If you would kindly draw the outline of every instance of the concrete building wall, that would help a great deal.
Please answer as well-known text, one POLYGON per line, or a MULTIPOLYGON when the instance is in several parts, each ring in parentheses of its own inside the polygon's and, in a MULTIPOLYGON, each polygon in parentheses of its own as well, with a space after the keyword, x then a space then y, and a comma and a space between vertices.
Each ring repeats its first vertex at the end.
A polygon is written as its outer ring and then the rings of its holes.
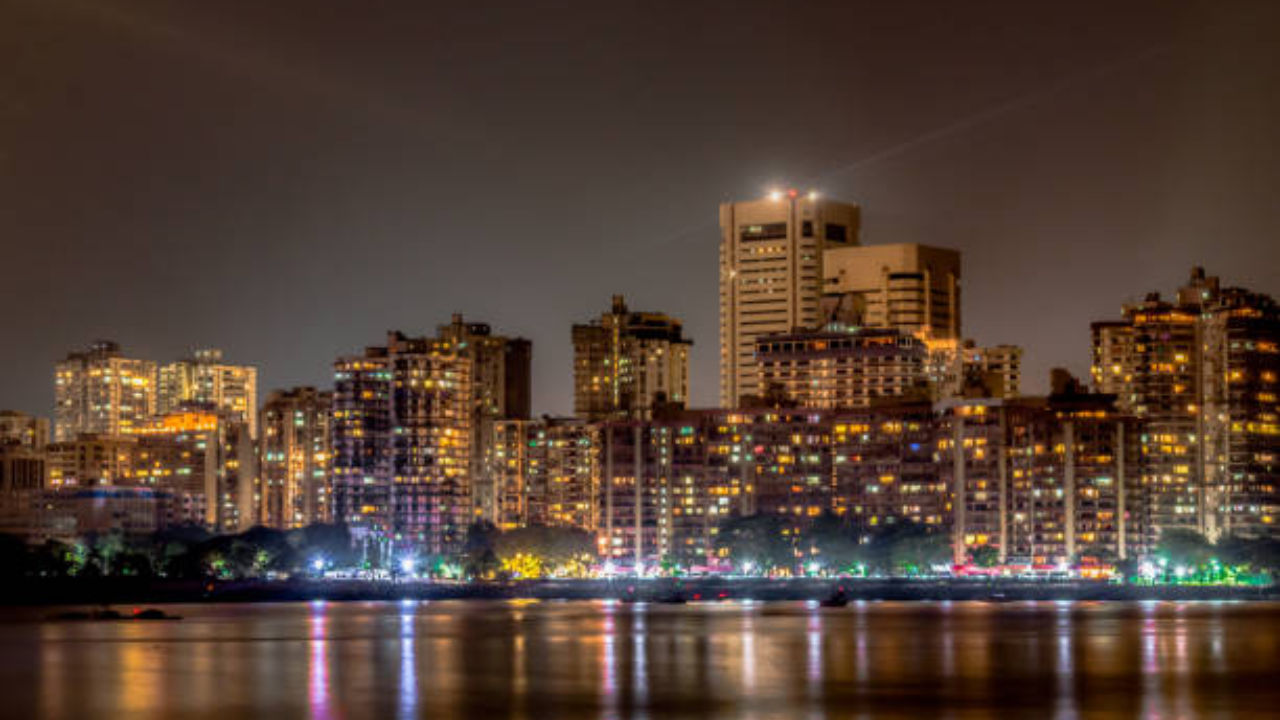
POLYGON ((755 363, 755 342, 760 336, 813 328, 823 325, 824 258, 828 248, 857 246, 860 226, 860 211, 857 206, 802 194, 793 190, 760 200, 723 204, 720 209, 720 406, 737 407, 744 396, 761 394, 755 363))
POLYGON ((833 247, 824 251, 824 288, 831 320, 870 327, 893 328, 916 334, 923 339, 961 339, 960 284, 960 253, 954 250, 915 244, 888 244, 853 247, 833 247))

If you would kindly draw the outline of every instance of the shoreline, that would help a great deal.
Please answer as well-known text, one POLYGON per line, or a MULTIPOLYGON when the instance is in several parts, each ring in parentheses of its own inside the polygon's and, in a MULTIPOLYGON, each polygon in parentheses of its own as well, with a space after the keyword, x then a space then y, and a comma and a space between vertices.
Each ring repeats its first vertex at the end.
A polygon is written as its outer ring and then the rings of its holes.
POLYGON ((1125 586, 1093 581, 1037 582, 1013 580, 771 579, 696 578, 692 579, 620 579, 606 580, 544 580, 504 583, 443 583, 427 581, 398 582, 353 580, 225 581, 217 582, 104 579, 28 580, 0 596, 0 606, 53 606, 134 603, 178 604, 189 603, 255 603, 323 601, 344 602, 418 600, 588 600, 623 599, 642 602, 662 602, 677 596, 691 603, 727 600, 781 601, 823 600, 840 587, 850 601, 1108 601, 1127 602, 1160 601, 1280 600, 1280 586, 1256 587, 1203 586, 1125 586))

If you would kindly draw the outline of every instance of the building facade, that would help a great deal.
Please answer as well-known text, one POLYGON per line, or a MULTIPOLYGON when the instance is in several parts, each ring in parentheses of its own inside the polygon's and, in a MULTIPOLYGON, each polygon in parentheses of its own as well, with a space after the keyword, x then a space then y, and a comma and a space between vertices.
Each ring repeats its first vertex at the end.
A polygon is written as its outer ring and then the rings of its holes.
POLYGON ((490 475, 494 478, 495 496, 483 502, 484 515, 504 530, 533 525, 573 527, 594 532, 599 519, 597 454, 599 450, 598 425, 576 418, 542 418, 535 420, 509 420, 495 423, 490 475))
POLYGON ((957 564, 970 560, 978 548, 993 547, 1002 563, 1037 565, 1065 565, 1086 557, 1117 559, 1139 556, 1151 547, 1154 537, 1147 510, 1148 494, 1142 480, 1141 426, 1136 418, 1117 409, 1112 396, 1082 395, 1008 400, 987 398, 954 400, 942 404, 938 431, 939 472, 952 498, 951 522, 953 549, 957 564))
POLYGON ((735 409, 743 397, 761 395, 755 361, 756 341, 762 336, 818 327, 823 324, 822 307, 825 277, 824 254, 831 248, 857 246, 861 215, 858 206, 791 191, 773 193, 765 199, 723 204, 720 208, 720 406, 735 409))
POLYGON ((81 433, 114 436, 126 434, 155 414, 157 406, 155 387, 157 365, 151 361, 123 357, 119 344, 109 341, 97 341, 86 352, 72 352, 55 366, 55 439, 59 441, 71 440, 81 433))
POLYGON ((915 244, 888 244, 884 245, 832 247, 826 250, 823 267, 825 320, 856 326, 897 329, 925 340, 957 340, 961 339, 960 288, 960 253, 954 250, 915 244))
POLYGON ((217 532, 237 533, 258 525, 259 507, 262 499, 256 447, 248 425, 230 413, 186 410, 160 416, 134 430, 136 438, 130 480, 114 484, 149 487, 165 491, 172 497, 176 512, 183 522, 202 525, 217 532))
POLYGON ((654 409, 665 403, 682 406, 687 402, 689 387, 689 353, 692 341, 683 336, 681 322, 664 314, 629 310, 622 295, 613 296, 611 309, 589 324, 575 324, 572 329, 574 356, 574 411, 577 416, 590 421, 651 417, 654 409))
POLYGON ((333 394, 309 386, 271 392, 259 413, 259 458, 261 494, 259 521, 269 527, 288 529, 331 521, 330 472, 332 449, 333 394))
POLYGON ((472 450, 475 439, 475 393, 472 376, 474 361, 467 347, 451 339, 413 338, 391 331, 385 347, 368 348, 363 357, 341 358, 335 364, 333 447, 333 496, 335 520, 349 524, 361 538, 425 548, 428 552, 442 553, 458 542, 472 518, 472 450))
POLYGON ((1280 312, 1271 297, 1236 288, 1222 288, 1218 279, 1197 268, 1171 302, 1152 292, 1141 302, 1124 306, 1122 320, 1093 324, 1093 380, 1100 391, 1117 395, 1122 406, 1145 421, 1143 442, 1151 524, 1158 528, 1192 529, 1213 538, 1228 534, 1276 537, 1280 532, 1280 402, 1280 312))
POLYGON ((833 324, 824 330, 761 336, 756 342, 756 363, 764 399, 768 401, 780 399, 797 407, 827 410, 862 408, 881 398, 928 397, 930 392, 927 365, 928 356, 925 344, 915 336, 891 329, 852 328, 833 324))
POLYGON ((224 414, 232 421, 247 424, 251 435, 257 438, 257 368, 224 363, 221 349, 201 349, 195 351, 192 357, 163 365, 158 369, 157 394, 157 413, 164 415, 195 406, 202 406, 224 414))

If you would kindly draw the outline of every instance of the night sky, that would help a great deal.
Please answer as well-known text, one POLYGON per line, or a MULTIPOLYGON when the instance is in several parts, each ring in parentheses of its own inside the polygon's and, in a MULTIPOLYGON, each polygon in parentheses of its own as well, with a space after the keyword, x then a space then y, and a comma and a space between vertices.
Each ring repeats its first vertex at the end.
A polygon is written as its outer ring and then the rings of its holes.
POLYGON ((1090 321, 1118 315, 1121 303, 1156 288, 1171 293, 1194 263, 1234 284, 1280 295, 1280 3, 1069 2, 573 3, 95 0, 0 0, 0 239, 3 243, 0 407, 51 414, 53 362, 97 338, 115 338, 132 355, 168 361, 199 347, 223 347, 229 360, 260 366, 260 393, 292 384, 330 385, 332 358, 383 341, 386 329, 429 333, 455 311, 534 341, 535 412, 568 413, 572 406, 570 325, 597 316, 621 292, 634 308, 667 311, 683 319, 693 340, 693 401, 700 406, 717 402, 717 204, 790 184, 863 205, 865 243, 923 242, 962 250, 965 333, 981 342, 1025 345, 1027 390, 1042 391, 1049 366, 1087 371, 1090 321))

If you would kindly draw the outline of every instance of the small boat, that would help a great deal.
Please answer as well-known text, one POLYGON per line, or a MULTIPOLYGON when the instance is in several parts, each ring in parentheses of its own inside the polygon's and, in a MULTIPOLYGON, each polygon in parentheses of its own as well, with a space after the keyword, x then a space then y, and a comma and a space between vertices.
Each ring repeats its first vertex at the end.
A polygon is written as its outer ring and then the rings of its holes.
POLYGON ((819 605, 822 607, 845 607, 849 602, 849 598, 843 587, 838 587, 834 593, 820 601, 819 605))

